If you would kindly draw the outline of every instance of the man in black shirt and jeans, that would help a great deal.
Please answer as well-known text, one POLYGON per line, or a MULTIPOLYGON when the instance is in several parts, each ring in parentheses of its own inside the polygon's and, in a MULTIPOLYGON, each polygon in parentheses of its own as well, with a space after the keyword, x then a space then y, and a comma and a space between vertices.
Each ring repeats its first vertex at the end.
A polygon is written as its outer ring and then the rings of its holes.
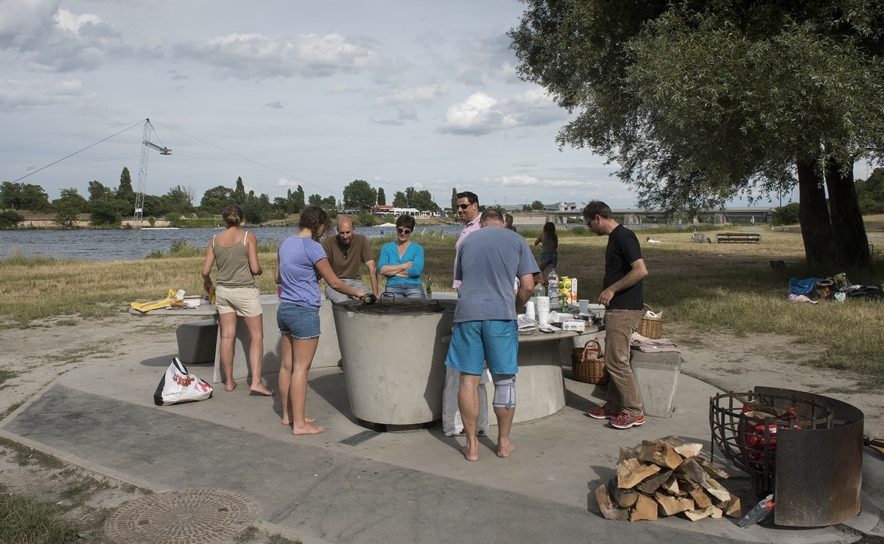
POLYGON ((608 235, 609 239, 605 254, 605 272, 602 291, 598 300, 606 307, 605 318, 605 361, 611 379, 607 389, 607 401, 605 405, 587 410, 586 415, 596 419, 607 419, 612 427, 622 429, 643 425, 646 421, 643 411, 642 399, 630 365, 630 342, 632 334, 639 326, 643 312, 642 280, 648 273, 638 240, 634 233, 613 219, 610 207, 603 202, 593 200, 584 208, 583 217, 588 227, 597 235, 608 235))

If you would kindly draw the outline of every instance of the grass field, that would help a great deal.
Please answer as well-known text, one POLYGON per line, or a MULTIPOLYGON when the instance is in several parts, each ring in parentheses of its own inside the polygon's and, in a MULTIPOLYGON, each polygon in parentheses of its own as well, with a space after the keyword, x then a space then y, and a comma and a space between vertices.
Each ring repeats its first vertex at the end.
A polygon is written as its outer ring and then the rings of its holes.
MULTIPOLYGON (((786 335, 826 347, 816 363, 825 367, 854 369, 874 383, 884 383, 884 345, 881 332, 884 328, 884 301, 848 300, 845 304, 829 301, 814 305, 787 302, 789 277, 827 277, 845 271, 852 284, 883 284, 884 258, 881 253, 883 216, 867 218, 874 255, 874 269, 866 270, 809 271, 805 266, 801 234, 757 228, 763 232, 761 244, 699 244, 690 242, 690 232, 638 232, 650 273, 644 284, 646 302, 656 310, 664 312, 664 321, 685 323, 700 328, 720 328, 747 335, 764 331, 786 335), (769 261, 785 261, 785 269, 773 270, 769 261), (661 243, 647 243, 648 235, 661 243)), ((34 320, 60 316, 103 317, 124 313, 130 301, 162 299, 169 288, 182 289, 189 293, 201 293, 202 249, 178 246, 164 256, 137 261, 60 261, 13 256, 0 262, 0 314, 8 326, 26 327, 34 320)), ((578 278, 581 298, 595 299, 601 288, 606 237, 598 237, 581 228, 560 237, 558 273, 578 278)), ((451 291, 454 237, 420 236, 415 239, 426 248, 426 268, 434 291, 451 291)), ((274 293, 273 274, 275 256, 273 247, 263 246, 259 256, 265 272, 258 280, 262 292, 274 293)), ((531 244, 537 233, 525 231, 525 235, 531 244)), ((377 247, 390 239, 373 241, 377 247)))

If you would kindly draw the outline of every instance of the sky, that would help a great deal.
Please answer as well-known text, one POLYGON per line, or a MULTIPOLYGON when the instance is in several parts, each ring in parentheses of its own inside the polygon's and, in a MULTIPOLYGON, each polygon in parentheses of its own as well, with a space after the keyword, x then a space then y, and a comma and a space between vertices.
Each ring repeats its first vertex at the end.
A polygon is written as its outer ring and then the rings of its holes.
POLYGON ((64 188, 75 188, 85 197, 91 179, 117 188, 123 167, 128 167, 136 190, 142 178, 147 194, 161 195, 178 184, 193 192, 196 204, 207 189, 220 185, 232 188, 241 176, 247 189, 275 198, 300 185, 306 193, 341 198, 344 187, 357 178, 384 190, 388 202, 408 187, 429 191, 438 205, 448 206, 453 189, 477 192, 482 204, 506 205, 604 200, 613 208, 635 207, 635 194, 612 175, 616 168, 586 149, 559 148, 554 137, 570 117, 539 86, 519 80, 507 32, 517 26, 524 6, 516 0, 377 1, 225 0, 0 0, 0 181, 40 184, 54 200, 64 188), (145 177, 140 176, 144 119, 151 119, 150 142, 173 149, 169 157, 149 150, 145 177))
POLYGON ((178 184, 192 190, 197 204, 204 191, 219 184, 232 188, 240 175, 247 188, 274 198, 300 185, 306 193, 341 198, 344 186, 362 178, 375 188, 383 188, 389 204, 395 192, 411 187, 429 191, 439 206, 449 205, 452 189, 475 191, 483 204, 605 200, 613 207, 631 207, 636 200, 630 190, 610 175, 615 169, 587 150, 559 149, 554 136, 569 118, 539 86, 519 80, 507 32, 517 25, 524 6, 516 0, 449 1, 332 1, 0 0, 0 180, 42 185, 53 200, 63 188, 75 188, 85 197, 91 179, 116 188, 125 165, 137 189, 146 117, 151 120, 150 142, 173 149, 170 157, 149 151, 144 192, 160 196, 178 184), (46 166, 88 146, 93 146, 42 170, 46 166))

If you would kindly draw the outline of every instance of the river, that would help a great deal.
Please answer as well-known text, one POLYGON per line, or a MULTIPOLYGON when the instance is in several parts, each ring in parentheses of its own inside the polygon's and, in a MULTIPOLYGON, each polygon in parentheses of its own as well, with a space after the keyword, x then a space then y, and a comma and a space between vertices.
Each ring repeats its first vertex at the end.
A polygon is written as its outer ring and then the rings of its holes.
MULTIPOLYGON (((0 260, 15 254, 63 259, 110 260, 132 260, 141 259, 155 251, 168 252, 172 243, 176 241, 183 241, 200 248, 205 247, 209 239, 221 229, 215 228, 183 228, 170 230, 162 229, 148 229, 136 230, 126 229, 22 230, 0 230, 0 260)), ((295 227, 264 227, 251 229, 256 235, 260 243, 271 242, 280 242, 293 233, 295 227)), ((417 226, 416 232, 441 236, 457 236, 463 225, 435 225, 417 226)), ((396 227, 357 227, 355 231, 369 238, 392 237, 396 227)))

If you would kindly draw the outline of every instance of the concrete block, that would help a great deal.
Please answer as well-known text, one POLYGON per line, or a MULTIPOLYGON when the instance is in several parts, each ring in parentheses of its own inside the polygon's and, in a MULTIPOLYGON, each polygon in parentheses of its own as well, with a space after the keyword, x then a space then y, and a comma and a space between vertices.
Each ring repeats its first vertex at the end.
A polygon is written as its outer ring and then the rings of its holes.
POLYGON ((675 400, 682 359, 679 352, 646 353, 632 348, 630 363, 641 394, 644 408, 644 413, 649 416, 660 417, 670 417, 675 407, 675 400))
POLYGON ((218 328, 217 322, 213 319, 208 319, 189 322, 179 325, 176 330, 176 334, 178 346, 178 354, 181 361, 186 364, 199 363, 209 363, 215 361, 215 356, 218 328))

